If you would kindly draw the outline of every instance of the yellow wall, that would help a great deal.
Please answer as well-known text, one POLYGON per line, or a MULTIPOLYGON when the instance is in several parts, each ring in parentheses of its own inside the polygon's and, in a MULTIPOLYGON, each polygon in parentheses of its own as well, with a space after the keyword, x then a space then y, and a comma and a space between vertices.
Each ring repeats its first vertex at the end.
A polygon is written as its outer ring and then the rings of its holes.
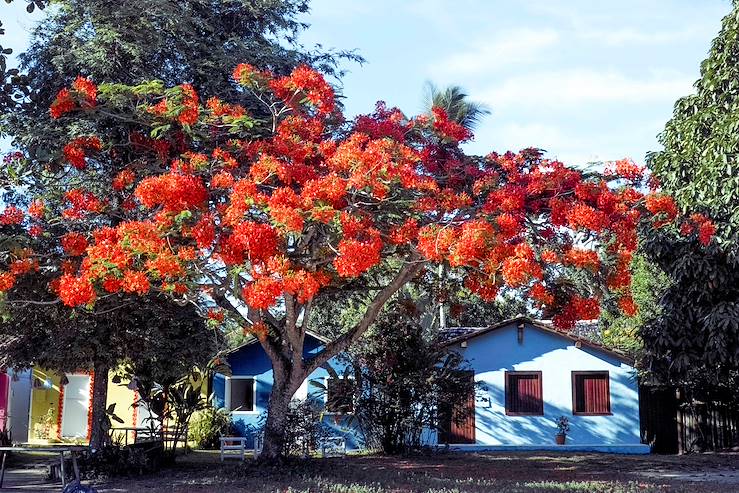
POLYGON ((29 441, 33 442, 46 441, 47 439, 56 440, 59 431, 57 426, 58 420, 58 407, 60 391, 59 389, 60 377, 56 374, 39 369, 33 369, 33 386, 31 396, 31 404, 29 424, 29 441), (52 414, 51 425, 48 430, 48 437, 44 438, 42 432, 46 415, 51 408, 52 414), (38 388, 39 383, 47 383, 44 387, 38 388), (50 381, 51 385, 47 386, 50 381))
POLYGON ((114 414, 123 420, 124 424, 113 422, 113 427, 125 427, 136 426, 133 420, 134 414, 132 405, 134 401, 134 392, 123 385, 114 383, 110 379, 108 385, 107 405, 115 404, 114 414))
MULTIPOLYGON (((58 421, 60 386, 61 377, 55 373, 34 367, 32 376, 40 382, 51 381, 51 386, 47 388, 33 387, 31 393, 31 399, 29 441, 33 443, 44 443, 58 440, 58 421), (51 408, 52 412, 52 418, 48 438, 42 438, 40 434, 46 414, 51 408)), ((124 421, 124 424, 113 422, 113 427, 131 427, 135 426, 133 405, 135 393, 124 385, 113 383, 111 377, 108 383, 107 407, 115 403, 115 414, 124 421)))
MULTIPOLYGON (((31 399, 29 441, 33 443, 46 443, 50 441, 58 441, 59 431, 57 423, 60 423, 59 417, 60 375, 50 371, 34 368, 33 373, 34 380, 41 382, 50 382, 51 386, 33 386, 31 393, 31 399), (43 424, 46 414, 51 408, 52 412, 51 424, 47 438, 42 438, 40 434, 44 426, 43 424)), ((128 427, 134 427, 138 425, 135 418, 133 404, 137 395, 125 385, 113 383, 111 375, 108 384, 107 406, 116 404, 114 412, 125 423, 112 422, 113 428, 128 427)), ((207 398, 206 386, 202 385, 201 391, 202 397, 207 398)), ((133 438, 132 432, 127 432, 129 441, 133 438)))

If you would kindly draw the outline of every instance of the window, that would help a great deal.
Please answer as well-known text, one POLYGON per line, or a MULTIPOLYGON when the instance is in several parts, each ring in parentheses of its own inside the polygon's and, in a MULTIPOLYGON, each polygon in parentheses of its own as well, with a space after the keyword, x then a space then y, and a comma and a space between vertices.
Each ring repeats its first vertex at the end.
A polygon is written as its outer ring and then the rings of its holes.
POLYGON ((329 378, 327 380, 326 407, 326 411, 334 413, 353 413, 353 380, 346 378, 341 379, 329 378))
POLYGON ((542 371, 529 371, 527 372, 505 372, 505 406, 507 415, 543 415, 542 384, 542 371))
POLYGON ((229 406, 229 410, 234 411, 251 412, 255 411, 255 380, 252 378, 232 378, 230 380, 230 388, 229 395, 230 399, 229 406))
POLYGON ((572 372, 573 404, 573 415, 611 415, 610 406, 609 371, 595 371, 593 372, 572 372))

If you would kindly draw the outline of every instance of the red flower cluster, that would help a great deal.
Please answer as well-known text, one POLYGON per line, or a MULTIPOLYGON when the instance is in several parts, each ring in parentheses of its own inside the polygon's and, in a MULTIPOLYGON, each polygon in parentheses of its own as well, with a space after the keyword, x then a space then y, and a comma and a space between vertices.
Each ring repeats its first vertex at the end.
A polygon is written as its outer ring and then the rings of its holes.
POLYGON ((698 240, 705 246, 709 245, 716 232, 716 227, 714 223, 703 214, 695 213, 690 216, 689 221, 682 224, 681 231, 682 235, 688 235, 694 232, 697 232, 698 240))
POLYGON ((87 79, 79 75, 72 84, 72 90, 65 88, 59 91, 55 99, 50 108, 50 113, 52 118, 56 119, 73 110, 79 108, 88 108, 96 106, 97 88, 89 79, 87 79))
POLYGON ((15 275, 11 273, 7 272, 0 272, 0 292, 5 292, 10 290, 14 286, 16 279, 15 275))
POLYGON ((594 272, 598 271, 600 267, 600 260, 596 251, 576 248, 571 248, 565 253, 564 258, 565 263, 581 269, 588 269, 594 272))
POLYGON ((197 94, 193 87, 189 84, 185 84, 181 86, 182 94, 182 108, 178 115, 178 120, 181 124, 190 126, 197 122, 199 114, 199 99, 197 94))
MULTIPOLYGON (((297 107, 303 98, 307 99, 315 108, 320 116, 333 112, 335 105, 334 93, 333 89, 318 72, 307 66, 303 65, 295 68, 289 76, 271 80, 269 84, 271 89, 277 97, 291 106, 297 107)), ((246 71, 243 67, 239 74, 239 82, 243 78, 246 71)), ((251 76, 247 76, 247 80, 251 80, 251 76)))
POLYGON ((58 288, 58 294, 63 303, 68 306, 73 307, 88 305, 92 304, 97 297, 96 292, 90 280, 84 277, 76 277, 69 274, 65 274, 59 279, 58 288))
POLYGON ((338 247, 339 255, 334 261, 334 266, 338 274, 343 277, 357 277, 376 265, 380 262, 383 244, 378 232, 375 230, 368 230, 366 234, 358 237, 362 239, 344 239, 339 242, 338 247))
POLYGON ((135 196, 145 207, 150 208, 161 206, 165 212, 180 212, 184 210, 189 210, 201 207, 207 201, 208 193, 201 179, 192 175, 171 172, 163 175, 147 177, 140 182, 135 191, 135 196))
POLYGON ((674 199, 668 195, 660 194, 646 196, 645 204, 645 208, 654 215, 654 227, 658 228, 670 223, 676 218, 678 211, 674 199))
POLYGON ((5 225, 3 226, 21 224, 26 216, 23 211, 17 207, 13 206, 8 206, 0 215, 0 225, 5 225))
POLYGON ((63 211, 63 217, 67 219, 81 219, 89 212, 100 212, 103 206, 102 202, 92 193, 79 189, 72 189, 65 193, 65 199, 70 203, 71 207, 63 211))
POLYGON ((462 125, 450 119, 446 111, 439 107, 432 107, 433 121, 433 128, 442 138, 457 142, 463 142, 472 138, 472 133, 462 125))
POLYGON ((641 180, 644 175, 645 167, 639 166, 631 159, 622 159, 611 163, 606 168, 605 173, 608 175, 620 177, 635 182, 641 180))
POLYGON ((274 305, 283 292, 283 287, 280 281, 267 277, 259 277, 244 287, 242 291, 242 297, 249 306, 256 309, 267 309, 274 305))
POLYGON ((28 212, 31 217, 35 219, 43 219, 46 211, 46 208, 43 200, 39 199, 35 199, 37 200, 33 200, 29 206, 28 212))
POLYGON ((148 293, 150 289, 150 283, 146 273, 130 270, 124 272, 121 286, 122 290, 127 293, 135 293, 141 295, 148 293))
POLYGON ((84 254, 88 246, 88 242, 84 235, 76 232, 71 232, 64 235, 61 240, 61 243, 64 250, 69 256, 80 256, 84 254))
POLYGON ((135 174, 133 170, 129 169, 125 169, 118 173, 114 178, 112 182, 112 186, 114 190, 119 192, 122 191, 134 183, 135 179, 135 174))
POLYGON ((69 142, 63 149, 63 153, 66 161, 79 170, 85 169, 86 165, 86 153, 92 151, 99 151, 102 147, 100 139, 95 136, 90 137, 78 137, 69 142))

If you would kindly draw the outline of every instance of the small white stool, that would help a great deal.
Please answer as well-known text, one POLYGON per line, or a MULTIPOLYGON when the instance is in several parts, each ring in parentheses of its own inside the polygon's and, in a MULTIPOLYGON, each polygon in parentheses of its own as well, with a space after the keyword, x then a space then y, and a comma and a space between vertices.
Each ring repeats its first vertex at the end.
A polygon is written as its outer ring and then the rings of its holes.
POLYGON ((245 459, 246 441, 246 437, 228 436, 230 437, 220 437, 220 461, 223 462, 225 458, 235 458, 244 461, 245 459))

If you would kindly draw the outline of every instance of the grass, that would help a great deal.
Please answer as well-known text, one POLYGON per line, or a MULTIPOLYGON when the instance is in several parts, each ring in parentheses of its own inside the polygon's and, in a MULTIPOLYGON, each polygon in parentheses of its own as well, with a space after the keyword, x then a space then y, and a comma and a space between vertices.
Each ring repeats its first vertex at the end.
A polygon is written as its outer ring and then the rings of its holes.
POLYGON ((617 493, 703 493, 739 491, 739 473, 733 473, 739 465, 739 454, 721 454, 686 456, 619 456, 600 454, 509 453, 491 454, 443 454, 409 457, 385 457, 373 456, 310 460, 269 467, 233 462, 221 464, 213 454, 195 453, 181 458, 177 466, 152 477, 112 481, 96 486, 100 493, 161 492, 182 493, 224 491, 239 493, 558 493, 566 492, 617 493))

